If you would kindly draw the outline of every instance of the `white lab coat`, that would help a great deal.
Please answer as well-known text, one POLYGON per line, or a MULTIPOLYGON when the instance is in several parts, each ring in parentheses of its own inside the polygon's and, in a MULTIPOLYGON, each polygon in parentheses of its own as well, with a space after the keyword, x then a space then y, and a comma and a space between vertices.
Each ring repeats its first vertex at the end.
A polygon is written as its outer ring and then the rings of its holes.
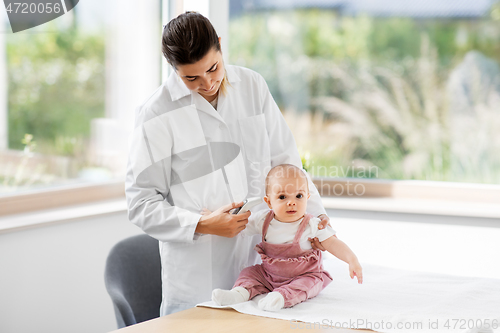
MULTIPOLYGON (((225 66, 230 85, 226 96, 219 94, 217 111, 200 94, 189 91, 174 72, 137 111, 134 131, 131 137, 130 150, 126 182, 126 191, 129 219, 151 236, 158 239, 162 264, 162 298, 161 315, 183 310, 210 299, 212 289, 217 288, 230 289, 242 268, 260 262, 253 248, 260 240, 259 236, 248 237, 241 234, 233 238, 196 234, 195 229, 201 216, 199 212, 204 207, 212 211, 228 203, 241 201, 248 197, 265 196, 264 180, 271 166, 286 163, 302 166, 293 136, 273 99, 263 78, 256 72, 238 66, 225 66)), ((316 189, 309 180, 311 195, 308 205, 308 212, 316 216, 325 213, 316 189)))

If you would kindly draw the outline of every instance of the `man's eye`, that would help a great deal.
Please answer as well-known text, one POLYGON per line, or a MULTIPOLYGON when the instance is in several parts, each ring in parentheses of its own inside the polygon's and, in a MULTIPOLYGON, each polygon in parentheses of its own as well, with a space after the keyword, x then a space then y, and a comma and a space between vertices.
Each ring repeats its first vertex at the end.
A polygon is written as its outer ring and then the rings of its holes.
POLYGON ((280 195, 279 198, 280 199, 282 200, 286 198, 285 197, 284 195, 280 195))
POLYGON ((303 197, 303 195, 302 194, 298 194, 296 197, 299 199, 303 197))
POLYGON ((194 79, 186 79, 191 82, 192 82, 196 80, 196 78, 192 78, 194 79))

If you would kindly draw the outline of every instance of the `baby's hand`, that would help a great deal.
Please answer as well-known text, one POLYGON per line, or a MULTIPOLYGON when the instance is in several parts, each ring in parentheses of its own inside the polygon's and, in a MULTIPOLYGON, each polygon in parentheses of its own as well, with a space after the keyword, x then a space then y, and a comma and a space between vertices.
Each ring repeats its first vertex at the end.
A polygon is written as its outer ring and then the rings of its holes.
POLYGON ((322 214, 317 217, 320 219, 320 223, 318 223, 318 229, 321 230, 325 228, 329 223, 329 218, 326 214, 322 214))
POLYGON ((359 284, 362 284, 363 280, 363 276, 362 269, 361 265, 357 261, 353 263, 350 263, 349 266, 349 270, 351 279, 353 279, 355 275, 356 276, 359 284))

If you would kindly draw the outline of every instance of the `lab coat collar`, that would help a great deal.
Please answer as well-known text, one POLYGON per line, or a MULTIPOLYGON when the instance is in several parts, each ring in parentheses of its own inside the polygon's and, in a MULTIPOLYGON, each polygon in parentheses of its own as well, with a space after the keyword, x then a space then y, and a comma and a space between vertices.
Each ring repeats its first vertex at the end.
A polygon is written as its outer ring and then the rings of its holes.
MULTIPOLYGON (((171 95, 172 101, 175 101, 190 94, 191 92, 185 85, 183 82, 175 72, 176 71, 172 71, 166 83, 168 89, 171 95)), ((227 76, 229 83, 233 84, 237 82, 242 81, 241 80, 234 70, 233 66, 229 65, 225 67, 227 76)), ((198 95, 200 94, 194 93, 198 95)))
POLYGON ((205 98, 203 98, 200 94, 196 93, 191 93, 192 99, 192 104, 195 104, 196 109, 197 109, 206 113, 214 117, 219 120, 219 121, 224 122, 224 121, 220 115, 205 98))
POLYGON ((181 98, 190 94, 190 91, 185 85, 175 71, 172 71, 166 83, 168 90, 170 93, 173 102, 181 98))
POLYGON ((234 83, 241 81, 240 77, 239 77, 234 69, 234 66, 230 65, 228 65, 225 67, 228 80, 231 84, 234 83))

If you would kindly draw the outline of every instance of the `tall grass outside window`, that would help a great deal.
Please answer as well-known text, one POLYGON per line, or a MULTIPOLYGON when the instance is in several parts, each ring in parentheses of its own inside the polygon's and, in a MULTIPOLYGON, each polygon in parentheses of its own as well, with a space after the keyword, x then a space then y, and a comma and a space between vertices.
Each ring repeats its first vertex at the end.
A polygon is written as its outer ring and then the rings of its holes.
POLYGON ((494 2, 480 14, 428 13, 425 17, 389 10, 383 15, 373 12, 346 12, 334 7, 315 8, 300 6, 300 1, 293 1, 287 8, 266 7, 257 1, 231 0, 230 39, 230 62, 251 68, 264 75, 274 97, 292 130, 303 157, 303 162, 312 176, 403 179, 500 184, 500 3, 494 2))

